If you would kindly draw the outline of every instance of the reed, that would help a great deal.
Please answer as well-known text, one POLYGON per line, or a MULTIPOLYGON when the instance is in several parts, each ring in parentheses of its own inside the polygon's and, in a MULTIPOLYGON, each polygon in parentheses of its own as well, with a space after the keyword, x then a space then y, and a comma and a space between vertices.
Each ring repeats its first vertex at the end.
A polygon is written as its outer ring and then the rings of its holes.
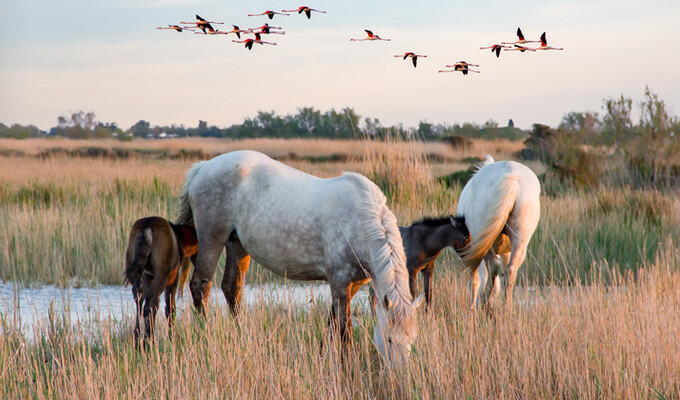
MULTIPOLYGON (((52 283, 60 285, 122 284, 123 256, 128 232, 134 221, 145 216, 158 215, 171 219, 176 215, 176 197, 192 161, 177 159, 132 158, 126 159, 86 158, 65 156, 45 158, 11 156, 0 158, 0 236, 0 279, 29 284, 52 283)), ((587 192, 569 190, 556 197, 542 195, 542 216, 537 230, 530 244, 528 257, 520 271, 520 280, 544 283, 553 280, 568 282, 574 279, 588 280, 593 268, 610 277, 614 272, 634 271, 670 247, 676 246, 680 231, 680 204, 677 193, 620 188, 587 192)), ((428 146, 439 145, 409 140, 392 139, 385 141, 313 141, 307 146, 320 154, 331 154, 344 146, 356 148, 352 157, 322 162, 289 159, 284 162, 304 171, 325 177, 336 176, 345 170, 360 172, 376 182, 387 195, 389 205, 403 226, 424 216, 454 214, 461 187, 457 184, 448 189, 435 179, 445 168, 455 168, 454 163, 430 158, 428 146)), ((294 150, 303 155, 299 141, 263 139, 237 142, 263 149, 274 145, 281 154, 288 154, 294 150)), ((483 156, 484 152, 495 147, 499 154, 509 154, 514 147, 506 148, 507 142, 474 142, 466 155, 483 156)), ((280 279, 254 264, 246 278, 249 283, 280 279)), ((457 265, 457 257, 448 252, 441 259, 442 264, 457 265)), ((37 148, 50 140, 16 141, 27 149, 27 142, 37 148)), ((196 148, 214 146, 214 140, 192 142, 196 148)), ((144 145, 172 144, 176 142, 157 140, 144 145)), ((0 147, 6 146, 13 141, 0 141, 0 147)), ((221 261, 217 276, 221 276, 221 261)), ((470 164, 461 162, 463 169, 470 164)))
POLYGON ((445 271, 437 280, 437 295, 429 313, 420 313, 418 333, 409 366, 399 374, 385 369, 371 341, 372 319, 366 308, 356 307, 353 345, 342 364, 337 343, 330 342, 326 327, 329 305, 320 300, 303 306, 265 301, 246 307, 238 318, 232 318, 226 309, 209 308, 205 321, 197 318, 187 309, 180 310, 173 339, 169 341, 163 318, 159 317, 157 340, 148 351, 136 352, 132 336, 132 316, 121 321, 101 319, 89 324, 70 320, 57 309, 37 323, 38 331, 34 339, 22 336, 11 316, 0 315, 0 398, 234 398, 486 398, 673 399, 680 395, 680 354, 675 350, 680 329, 680 274, 678 267, 680 252, 672 250, 640 270, 637 277, 616 275, 614 286, 596 279, 588 286, 576 281, 570 288, 554 284, 542 289, 531 287, 518 288, 515 308, 497 311, 495 318, 467 311, 468 293, 452 271, 445 271))

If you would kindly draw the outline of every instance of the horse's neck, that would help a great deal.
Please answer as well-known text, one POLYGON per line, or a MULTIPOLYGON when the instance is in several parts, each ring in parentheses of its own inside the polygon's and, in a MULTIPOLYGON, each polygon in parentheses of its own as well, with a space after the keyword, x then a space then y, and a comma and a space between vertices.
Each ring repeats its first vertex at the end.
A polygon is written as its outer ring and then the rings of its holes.
POLYGON ((413 236, 417 236, 417 242, 421 243, 422 249, 428 257, 436 256, 444 248, 448 246, 449 240, 449 233, 448 224, 435 227, 428 227, 422 226, 416 229, 413 236))

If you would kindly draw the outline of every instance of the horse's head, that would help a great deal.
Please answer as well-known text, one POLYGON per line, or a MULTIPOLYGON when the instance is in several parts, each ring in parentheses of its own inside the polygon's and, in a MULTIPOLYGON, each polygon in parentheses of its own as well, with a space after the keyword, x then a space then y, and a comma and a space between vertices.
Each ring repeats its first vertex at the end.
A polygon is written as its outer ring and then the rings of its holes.
POLYGON ((374 332, 374 341, 378 350, 384 359, 387 360, 392 368, 398 368, 404 366, 409 361, 411 353, 411 346, 415 339, 416 335, 416 318, 415 311, 423 302, 424 296, 420 295, 416 300, 409 304, 407 303, 400 306, 391 302, 386 294, 383 300, 376 308, 376 324, 374 332))
POLYGON ((470 234, 464 216, 457 216, 455 217, 451 215, 449 217, 451 224, 453 228, 450 235, 450 242, 453 248, 457 251, 459 251, 466 247, 470 241, 470 234))

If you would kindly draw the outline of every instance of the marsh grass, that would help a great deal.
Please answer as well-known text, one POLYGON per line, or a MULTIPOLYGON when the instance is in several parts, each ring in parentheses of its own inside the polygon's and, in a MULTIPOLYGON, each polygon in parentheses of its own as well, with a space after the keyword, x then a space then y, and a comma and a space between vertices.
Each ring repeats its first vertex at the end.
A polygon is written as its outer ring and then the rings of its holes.
MULTIPOLYGON (((0 316, 0 398, 423 398, 586 398, 679 398, 680 354, 676 350, 680 330, 680 263, 677 192, 642 191, 623 187, 580 192, 566 189, 558 196, 541 196, 541 219, 521 272, 514 309, 498 309, 495 318, 467 311, 468 294, 454 255, 441 256, 435 271, 434 302, 428 313, 419 312, 418 333, 410 366, 399 374, 386 370, 371 341, 373 322, 368 311, 354 303, 354 344, 343 365, 337 343, 330 342, 326 328, 329 305, 321 300, 303 306, 265 301, 247 308, 236 320, 224 309, 210 308, 205 321, 195 317, 190 308, 180 309, 174 339, 170 341, 163 316, 158 316, 157 342, 146 352, 135 351, 132 341, 133 315, 119 320, 99 318, 88 323, 69 320, 70 313, 54 309, 37 321, 18 321, 16 314, 0 316), (26 322, 34 324, 36 332, 28 338, 19 326, 26 322)), ((161 215, 172 219, 176 212, 175 199, 191 161, 181 159, 49 157, 13 156, 0 158, 0 276, 22 284, 63 284, 122 283, 123 255, 132 221, 144 216, 161 215)), ((442 172, 468 168, 469 163, 437 162, 421 142, 315 143, 324 150, 305 148, 299 142, 248 141, 253 148, 271 146, 285 155, 294 150, 299 155, 334 154, 342 146, 357 146, 356 156, 320 163, 301 158, 285 161, 305 171, 331 177, 346 169, 364 173, 381 186, 393 211, 404 225, 423 216, 454 213, 461 186, 445 187, 435 179, 442 172)), ((459 157, 481 156, 495 149, 494 156, 515 153, 502 142, 476 142, 459 157)), ((254 264, 246 277, 250 283, 278 279, 254 264)), ((186 141, 177 146, 191 150, 231 145, 207 139, 189 147, 186 141)), ((157 141, 144 144, 151 147, 174 142, 157 141)), ((31 141, 19 143, 28 154, 31 141)))
MULTIPOLYGON (((67 157, 38 158, 26 157, 0 157, 0 275, 0 279, 27 284, 51 283, 61 285, 121 284, 124 253, 130 228, 135 220, 145 216, 158 215, 173 219, 176 214, 176 198, 192 161, 177 159, 119 159, 67 157)), ((652 262, 659 253, 676 246, 680 234, 678 193, 622 188, 597 189, 589 192, 568 190, 554 196, 543 195, 541 218, 537 231, 530 243, 527 260, 520 270, 520 280, 542 284, 553 280, 569 282, 576 278, 587 281, 592 269, 601 270, 606 277, 615 272, 634 271, 646 263, 652 262)), ((284 161, 296 168, 325 177, 336 176, 344 170, 356 171, 366 175, 380 186, 388 198, 388 203, 403 226, 424 216, 453 214, 462 185, 455 182, 450 188, 436 179, 444 165, 454 169, 456 164, 433 162, 429 151, 435 144, 393 138, 385 141, 312 141, 304 146, 298 141, 271 140, 234 142, 264 149, 276 147, 280 154, 311 154, 312 150, 324 155, 353 148, 352 158, 320 163, 300 159, 284 161)), ((482 156, 488 150, 496 148, 496 155, 514 153, 516 144, 511 142, 484 142, 478 140, 460 157, 482 156)), ((187 149, 217 148, 219 142, 209 139, 189 142, 159 141, 141 142, 146 146, 192 144, 187 149)), ((246 277, 248 283, 281 279, 254 263, 246 277)), ((441 258, 444 263, 456 263, 457 257, 448 253, 441 258)), ((19 143, 26 152, 31 141, 8 142, 19 143)), ((45 140, 37 140, 33 147, 43 147, 45 140)), ((220 279, 223 260, 219 264, 216 279, 220 279)))
POLYGON ((0 335, 0 397, 5 398, 334 398, 568 398, 591 399, 676 398, 680 392, 680 353, 674 351, 680 332, 680 274, 677 267, 680 254, 674 250, 638 271, 638 277, 617 275, 614 287, 596 279, 589 286, 576 282, 570 288, 555 284, 544 288, 522 287, 516 291, 517 306, 508 310, 498 309, 495 318, 467 311, 468 296, 463 284, 450 269, 439 275, 435 283, 435 300, 429 313, 419 312, 418 333, 409 367, 398 373, 386 369, 371 341, 373 323, 369 313, 355 304, 353 345, 342 364, 338 344, 330 341, 326 327, 329 306, 324 300, 301 306, 290 303, 260 303, 247 307, 236 320, 224 309, 209 308, 206 320, 197 319, 189 309, 180 310, 172 342, 160 316, 156 342, 146 351, 136 351, 133 345, 131 316, 119 321, 103 318, 88 326, 71 320, 55 309, 39 322, 35 338, 24 338, 7 315, 0 316, 2 331, 0 335))

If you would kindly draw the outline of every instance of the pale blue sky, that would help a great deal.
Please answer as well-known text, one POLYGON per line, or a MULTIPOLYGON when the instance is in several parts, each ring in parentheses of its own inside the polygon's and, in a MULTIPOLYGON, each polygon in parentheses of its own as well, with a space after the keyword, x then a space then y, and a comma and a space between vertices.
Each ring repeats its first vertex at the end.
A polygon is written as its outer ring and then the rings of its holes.
POLYGON ((182 124, 195 127, 199 119, 222 128, 256 115, 259 110, 288 114, 308 105, 323 111, 351 107, 362 116, 379 118, 384 125, 416 126, 421 119, 432 123, 483 122, 491 118, 504 125, 510 117, 518 127, 529 128, 534 121, 555 126, 568 111, 601 110, 602 99, 623 94, 640 102, 646 85, 661 97, 675 114, 680 114, 680 57, 676 49, 680 38, 680 0, 620 1, 602 0, 566 2, 552 1, 372 1, 312 1, 304 4, 283 0, 254 1, 116 0, 0 0, 0 123, 34 124, 45 130, 57 124, 57 116, 80 110, 94 111, 101 122, 115 122, 125 129, 142 118, 154 125, 182 124), (214 37, 155 30, 160 26, 194 19, 195 13, 208 19, 252 28, 265 22, 285 28, 286 35, 271 35, 263 39, 277 42, 278 46, 255 46, 251 52, 232 42, 233 35, 214 37), (527 53, 507 52, 498 57, 478 47, 514 39, 519 25, 528 39, 536 39, 546 30, 549 44, 567 49, 563 51, 527 53), (246 17, 246 13, 295 8, 303 4, 329 12, 308 19, 303 16, 246 17), (437 69, 460 60, 481 64, 479 75, 437 74, 437 69), (407 62, 392 56, 409 51, 429 55, 415 69, 407 62), (349 42, 350 38, 364 37, 364 27, 392 42, 349 42))

